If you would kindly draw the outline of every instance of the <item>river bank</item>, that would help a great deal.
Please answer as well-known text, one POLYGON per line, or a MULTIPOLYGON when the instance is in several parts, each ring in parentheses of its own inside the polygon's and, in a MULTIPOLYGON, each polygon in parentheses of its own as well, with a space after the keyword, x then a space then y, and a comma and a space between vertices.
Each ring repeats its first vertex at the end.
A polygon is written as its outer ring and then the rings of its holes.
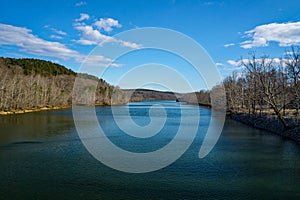
MULTIPOLYGON (((236 112, 234 113, 228 113, 226 116, 234 120, 255 128, 267 131, 282 136, 282 137, 291 139, 300 143, 300 122, 296 123, 296 118, 284 118, 291 127, 294 127, 286 131, 278 120, 276 116, 268 114, 262 113, 264 114, 259 114, 253 115, 255 114, 241 113, 236 112)), ((0 115, 4 115, 19 114, 37 112, 41 111, 54 110, 64 109, 73 107, 70 105, 63 105, 61 106, 49 106, 37 108, 22 109, 9 111, 0 111, 0 115)), ((94 106, 108 106, 105 104, 97 104, 94 106)), ((199 105, 199 106, 212 108, 211 106, 205 105, 199 105)), ((118 104, 112 104, 115 105, 120 105, 118 104)))
MULTIPOLYGON (((0 115, 5 115, 20 114, 36 112, 44 111, 55 110, 71 108, 73 106, 71 105, 64 105, 60 106, 48 106, 36 108, 19 109, 7 111, 0 111, 0 115)), ((102 103, 98 103, 94 105, 95 107, 100 106, 109 106, 118 105, 122 105, 125 103, 116 103, 108 104, 102 103)))
POLYGON ((284 128, 277 118, 276 116, 268 114, 259 114, 253 115, 255 114, 241 113, 231 113, 227 116, 234 120, 242 123, 252 127, 270 132, 282 136, 282 137, 291 139, 300 143, 300 125, 299 120, 297 123, 295 118, 285 118, 285 119, 289 126, 293 127, 292 128, 288 130, 284 130, 284 128))
MULTIPOLYGON (((295 199, 293 195, 300 194, 300 156, 300 146, 294 142, 289 140, 282 142, 281 137, 274 137, 270 134, 258 135, 257 131, 232 120, 227 120, 222 134, 212 152, 203 159, 198 159, 198 152, 206 132, 205 128, 199 128, 193 143, 183 155, 172 164, 163 169, 148 173, 125 173, 112 169, 101 163, 92 156, 84 146, 78 136, 71 109, 51 111, 51 115, 46 112, 2 117, 0 133, 0 178, 0 191, 2 200, 45 199, 58 199, 74 200, 82 198, 87 199, 144 199, 199 199, 203 198, 220 199, 263 199, 295 199)), ((114 118, 122 119, 125 124, 129 123, 130 118, 124 118, 124 112, 132 107, 132 117, 139 125, 149 121, 149 116, 145 115, 152 106, 161 102, 141 102, 130 105, 120 106, 114 117, 110 107, 100 106, 95 108, 100 118, 99 124, 112 144, 131 152, 152 152, 165 147, 176 134, 179 128, 190 129, 190 123, 181 123, 181 113, 177 103, 167 102, 166 114, 173 117, 166 120, 165 131, 151 138, 140 140, 131 137, 114 122, 114 118)), ((201 123, 206 127, 210 122, 210 110, 200 108, 205 115, 201 116, 201 123)), ((155 157, 156 162, 160 163, 167 158, 169 151, 161 153, 162 157, 155 157)), ((115 154, 111 156, 118 158, 122 165, 127 162, 122 155, 115 154)), ((193 121, 198 119, 197 112, 191 112, 189 118, 193 121)), ((92 123, 83 123, 87 130, 94 130, 92 123)), ((94 137, 92 141, 106 139, 102 137, 94 137)), ((160 120, 160 116, 153 115, 154 119, 160 120)), ((192 106, 187 106, 188 110, 194 111, 192 106)), ((136 163, 126 163, 135 167, 136 163)), ((187 134, 184 138, 189 138, 189 134, 187 134)))
POLYGON ((7 111, 0 111, 0 115, 5 115, 20 114, 36 112, 51 110, 56 110, 69 108, 73 105, 64 105, 62 106, 49 106, 36 108, 20 109, 13 110, 7 111))

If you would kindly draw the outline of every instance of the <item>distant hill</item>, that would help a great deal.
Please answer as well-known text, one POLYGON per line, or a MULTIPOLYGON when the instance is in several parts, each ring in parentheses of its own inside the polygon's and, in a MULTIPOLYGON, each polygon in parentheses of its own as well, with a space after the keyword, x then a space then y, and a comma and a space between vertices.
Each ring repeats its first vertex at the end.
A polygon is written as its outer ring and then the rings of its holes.
POLYGON ((210 91, 201 90, 201 91, 193 93, 188 93, 181 95, 181 97, 177 99, 177 101, 182 102, 188 102, 186 103, 197 105, 211 107, 210 91))
POLYGON ((136 102, 134 101, 152 100, 174 100, 174 101, 178 98, 182 96, 182 94, 170 92, 157 91, 153 90, 145 89, 123 89, 124 93, 125 91, 126 97, 130 100, 128 101, 136 102))
POLYGON ((104 105, 108 105, 116 103, 126 103, 126 97, 123 91, 110 85, 103 80, 91 75, 85 74, 78 74, 71 70, 61 65, 47 61, 36 59, 24 59, 6 58, 0 57, 0 111, 11 111, 29 109, 35 109, 45 107, 67 106, 72 104, 72 95, 74 83, 76 76, 79 76, 82 81, 86 84, 98 85, 96 88, 92 88, 88 85, 83 84, 80 92, 81 96, 86 91, 93 92, 95 95, 95 101, 91 104, 104 105), (113 99, 112 96, 113 92, 115 94, 113 99))
POLYGON ((133 102, 137 101, 150 100, 172 100, 180 102, 185 102, 189 104, 211 107, 210 92, 204 90, 193 93, 177 93, 162 91, 158 91, 147 89, 123 89, 126 95, 126 98, 130 100, 129 101, 133 102))

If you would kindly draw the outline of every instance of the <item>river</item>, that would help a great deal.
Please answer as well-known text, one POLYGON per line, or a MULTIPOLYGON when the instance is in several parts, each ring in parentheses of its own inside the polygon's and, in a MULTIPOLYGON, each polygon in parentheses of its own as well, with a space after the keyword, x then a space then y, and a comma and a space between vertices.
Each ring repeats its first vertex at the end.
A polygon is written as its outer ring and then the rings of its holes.
MULTIPOLYGON (((232 120, 226 119, 223 131, 215 147, 206 157, 199 159, 198 154, 206 131, 210 121, 211 111, 206 108, 200 108, 200 121, 197 135, 190 147, 180 158, 170 165, 162 169, 147 173, 125 173, 106 166, 94 158, 84 146, 79 137, 75 127, 71 109, 56 110, 5 116, 0 116, 0 199, 143 199, 284 199, 300 199, 300 144, 270 133, 252 128, 232 120)), ((162 147, 171 141, 178 129, 180 122, 180 105, 194 116, 196 107, 192 105, 183 105, 179 103, 170 101, 145 101, 115 107, 115 117, 123 116, 123 110, 129 108, 132 119, 141 126, 147 125, 150 121, 149 114, 149 108, 155 104, 161 104, 166 107, 167 118, 164 128, 155 136, 148 138, 135 138, 124 133, 113 120, 111 107, 95 107, 99 123, 109 138, 113 143, 126 150, 140 153, 153 151, 162 147)))

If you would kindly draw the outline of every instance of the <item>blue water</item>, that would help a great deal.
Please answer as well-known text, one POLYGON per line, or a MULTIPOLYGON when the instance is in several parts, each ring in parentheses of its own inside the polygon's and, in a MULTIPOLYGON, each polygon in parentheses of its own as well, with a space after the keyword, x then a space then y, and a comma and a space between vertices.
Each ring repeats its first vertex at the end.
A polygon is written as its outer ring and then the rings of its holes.
MULTIPOLYGON (((174 163, 160 170, 152 172, 139 174, 124 173, 110 168, 96 160, 83 145, 77 133, 75 128, 71 109, 58 110, 7 116, 0 116, 0 199, 161 199, 300 199, 300 144, 266 132, 254 129, 227 118, 221 137, 212 152, 202 159, 198 159, 198 153, 210 120, 210 110, 206 108, 200 108, 200 123, 196 138, 188 150, 174 163)), ((165 101, 148 101, 113 107, 118 118, 126 121, 125 109, 129 109, 132 118, 137 125, 144 126, 150 123, 149 108, 154 104, 161 104, 166 108, 167 118, 166 123, 162 130, 154 136, 149 138, 135 138, 124 133, 116 124, 112 116, 111 107, 95 107, 99 123, 107 136, 113 143, 126 150, 136 152, 149 152, 161 148, 170 142, 178 130, 180 123, 180 103, 165 101)), ((195 114, 197 107, 189 105, 181 105, 181 109, 186 109, 192 118, 195 114)), ((153 112, 154 117, 161 117, 153 112)))

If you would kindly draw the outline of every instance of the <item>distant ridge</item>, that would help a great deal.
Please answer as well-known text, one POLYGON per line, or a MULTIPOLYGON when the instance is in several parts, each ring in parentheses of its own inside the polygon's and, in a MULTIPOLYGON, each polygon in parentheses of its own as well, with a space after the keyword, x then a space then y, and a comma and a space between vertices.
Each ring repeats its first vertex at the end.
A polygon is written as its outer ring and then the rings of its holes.
POLYGON ((148 89, 123 89, 124 93, 125 91, 126 97, 130 100, 128 101, 136 102, 134 101, 152 100, 174 100, 174 102, 177 98, 182 96, 183 95, 179 93, 175 93, 167 91, 159 91, 148 89))

